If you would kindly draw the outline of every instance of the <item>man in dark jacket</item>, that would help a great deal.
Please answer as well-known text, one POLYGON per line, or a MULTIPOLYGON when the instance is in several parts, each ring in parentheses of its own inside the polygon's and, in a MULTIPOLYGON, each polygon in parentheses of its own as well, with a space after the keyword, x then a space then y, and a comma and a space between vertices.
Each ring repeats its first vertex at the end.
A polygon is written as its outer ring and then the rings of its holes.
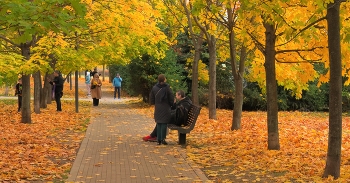
POLYGON ((49 82, 52 86, 53 84, 54 95, 57 107, 57 111, 62 111, 61 104, 61 99, 60 99, 63 95, 63 84, 64 82, 62 77, 59 71, 55 71, 54 74, 54 80, 49 82))
POLYGON ((162 144, 167 145, 166 140, 165 142, 167 126, 171 118, 171 107, 173 104, 174 99, 172 91, 169 86, 166 82, 166 78, 164 74, 160 74, 158 77, 158 84, 154 85, 150 93, 150 103, 151 105, 155 104, 154 117, 155 121, 157 125, 157 139, 158 145, 162 144))
POLYGON ((176 98, 178 102, 174 102, 174 104, 172 107, 172 115, 170 123, 179 126, 187 125, 185 124, 188 118, 188 113, 192 104, 192 102, 189 97, 185 97, 185 95, 184 91, 180 90, 179 89, 176 93, 176 98))
MULTIPOLYGON (((191 106, 192 102, 189 97, 185 97, 185 95, 184 91, 180 90, 179 89, 176 93, 176 98, 174 101, 174 104, 172 105, 171 118, 169 123, 174 124, 179 126, 186 125, 185 123, 187 120, 188 116, 188 112, 191 106), (179 103, 176 103, 176 99, 178 102, 179 103)), ((151 134, 142 138, 145 141, 156 141, 157 139, 157 126, 155 126, 155 127, 151 134)))

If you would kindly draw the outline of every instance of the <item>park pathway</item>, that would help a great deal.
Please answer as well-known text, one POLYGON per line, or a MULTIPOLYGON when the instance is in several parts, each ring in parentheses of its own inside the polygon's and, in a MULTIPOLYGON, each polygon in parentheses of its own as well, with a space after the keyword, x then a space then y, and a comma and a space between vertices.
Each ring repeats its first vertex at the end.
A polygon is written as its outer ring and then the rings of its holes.
POLYGON ((177 145, 177 142, 168 140, 168 146, 162 145, 158 146, 155 142, 143 142, 142 137, 150 133, 155 124, 153 119, 134 112, 138 109, 127 103, 131 99, 125 98, 118 100, 113 99, 112 94, 103 92, 103 96, 98 107, 92 107, 90 124, 87 130, 86 135, 82 142, 71 170, 67 182, 82 182, 91 183, 95 182, 118 183, 134 183, 169 182, 209 182, 203 172, 192 163, 186 161, 185 149, 177 145))

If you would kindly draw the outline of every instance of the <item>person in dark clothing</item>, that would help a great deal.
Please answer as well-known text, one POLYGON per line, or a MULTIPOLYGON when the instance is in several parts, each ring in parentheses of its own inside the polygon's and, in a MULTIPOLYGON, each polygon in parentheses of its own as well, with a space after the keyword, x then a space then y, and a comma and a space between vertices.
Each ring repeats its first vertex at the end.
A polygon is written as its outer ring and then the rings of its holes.
POLYGON ((52 86, 53 84, 54 96, 56 103, 57 107, 57 111, 62 111, 61 104, 61 98, 63 95, 63 87, 64 81, 59 71, 55 71, 54 74, 54 80, 49 82, 52 86))
MULTIPOLYGON (((172 109, 171 114, 171 118, 169 123, 172 124, 179 125, 177 126, 185 125, 184 123, 187 121, 188 115, 183 112, 188 112, 191 106, 192 102, 187 96, 186 98, 184 91, 180 90, 179 89, 176 93, 176 97, 174 101, 174 103, 171 108, 172 109), (176 103, 176 99, 177 101, 179 103, 176 103)), ((157 139, 157 126, 155 126, 155 127, 150 135, 143 137, 143 140, 146 141, 156 141, 157 139)))
POLYGON ((15 97, 17 94, 18 98, 18 112, 20 112, 22 104, 22 78, 19 78, 15 88, 15 97))
POLYGON ((90 72, 90 76, 93 77, 94 77, 97 72, 99 77, 100 76, 102 75, 99 73, 98 74, 97 68, 94 68, 94 71, 90 72))
POLYGON ((167 124, 168 124, 171 118, 171 107, 173 103, 174 99, 172 91, 169 86, 166 82, 166 78, 164 74, 160 74, 158 77, 158 84, 154 85, 150 93, 150 103, 151 105, 155 104, 154 117, 155 121, 157 125, 157 139, 158 145, 162 144, 167 145, 167 142, 165 141, 166 135, 167 124))
POLYGON ((182 126, 187 124, 185 124, 186 122, 188 117, 188 113, 192 104, 192 102, 189 97, 185 97, 185 95, 184 91, 180 90, 179 89, 176 93, 176 98, 178 102, 174 102, 174 105, 172 106, 171 121, 168 123, 174 124, 178 126, 182 126))

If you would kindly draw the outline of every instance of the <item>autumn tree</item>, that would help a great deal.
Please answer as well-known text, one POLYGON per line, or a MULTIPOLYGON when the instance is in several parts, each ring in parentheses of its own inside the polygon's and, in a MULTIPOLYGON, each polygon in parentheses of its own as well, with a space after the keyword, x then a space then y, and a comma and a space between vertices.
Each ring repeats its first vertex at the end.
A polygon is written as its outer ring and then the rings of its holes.
MULTIPOLYGON (((244 16, 239 16, 244 14, 238 12, 240 5, 240 1, 218 1, 207 8, 210 9, 217 14, 213 14, 217 23, 221 24, 226 30, 224 30, 224 35, 228 37, 225 38, 221 37, 219 38, 227 41, 229 49, 228 50, 222 49, 224 48, 219 49, 218 53, 222 59, 228 59, 231 64, 231 70, 234 81, 234 88, 235 92, 234 99, 234 108, 232 118, 232 125, 231 130, 236 130, 240 129, 241 125, 241 120, 243 100, 243 82, 245 70, 245 62, 247 54, 247 40, 244 41, 244 37, 240 36, 242 39, 240 40, 238 31, 242 31, 242 28, 239 29, 238 21, 244 18, 244 16), (231 53, 228 55, 223 53, 227 52, 231 53), (239 53, 238 55, 237 50, 239 53)), ((222 47, 226 48, 226 45, 222 47)))
POLYGON ((210 9, 214 4, 219 2, 215 2, 205 1, 207 2, 199 1, 193 1, 195 2, 186 1, 187 5, 190 9, 192 18, 196 24, 203 34, 207 45, 208 45, 209 57, 209 106, 208 104, 209 110, 209 119, 217 119, 216 112, 216 73, 217 51, 217 42, 218 34, 214 34, 221 31, 219 24, 211 19, 216 12, 211 12, 210 9))
POLYGON ((256 3, 248 2, 240 7, 255 10, 256 14, 252 13, 244 19, 256 28, 251 30, 247 29, 247 33, 255 43, 260 53, 256 53, 256 57, 252 65, 250 78, 254 78, 264 89, 266 85, 267 103, 268 149, 272 150, 276 150, 280 149, 278 123, 278 112, 277 85, 283 86, 287 89, 292 91, 297 98, 301 97, 302 90, 307 90, 308 82, 313 80, 319 76, 313 68, 312 62, 320 62, 324 61, 323 56, 326 47, 323 30, 319 27, 323 27, 322 22, 325 18, 320 14, 315 14, 315 10, 314 6, 311 2, 306 4, 298 3, 294 5, 285 2, 269 1, 256 3), (257 30, 264 30, 264 36, 262 36, 262 32, 257 30))
POLYGON ((22 123, 31 123, 30 96, 30 74, 34 73, 37 63, 30 61, 31 49, 41 37, 49 32, 49 30, 56 31, 68 31, 75 28, 73 26, 79 23, 73 19, 78 20, 79 15, 83 13, 83 8, 78 0, 62 1, 55 0, 50 2, 26 1, 28 0, 10 1, 1 1, 1 17, 0 21, 2 26, 0 33, 2 40, 7 42, 17 48, 17 53, 23 56, 23 62, 18 72, 19 73, 23 73, 22 80, 23 86, 22 123), (71 9, 66 7, 73 7, 71 9))
MULTIPOLYGON (((40 41, 35 51, 36 60, 46 61, 52 64, 52 69, 57 69, 66 74, 82 70, 88 70, 97 66, 113 63, 127 64, 133 58, 137 57, 141 54, 148 53, 158 57, 164 56, 165 38, 166 38, 157 26, 159 14, 147 1, 130 2, 122 1, 117 2, 105 1, 86 1, 86 5, 87 12, 84 20, 88 25, 78 27, 73 31, 66 33, 61 32, 57 33, 51 33, 40 41)), ((78 100, 76 90, 76 103, 78 100)), ((48 85, 44 82, 44 88, 48 85)), ((78 110, 76 105, 76 112, 78 110)))
POLYGON ((192 102, 197 105, 199 105, 199 97, 198 93, 199 87, 199 82, 198 78, 200 77, 199 70, 199 66, 201 57, 203 41, 203 33, 196 27, 192 17, 190 8, 188 6, 188 0, 181 0, 177 1, 173 0, 162 0, 162 2, 166 8, 166 9, 163 13, 164 18, 163 22, 168 28, 172 34, 172 37, 175 37, 183 32, 187 35, 187 32, 194 48, 193 58, 190 63, 191 67, 188 71, 191 76, 191 92, 192 102))

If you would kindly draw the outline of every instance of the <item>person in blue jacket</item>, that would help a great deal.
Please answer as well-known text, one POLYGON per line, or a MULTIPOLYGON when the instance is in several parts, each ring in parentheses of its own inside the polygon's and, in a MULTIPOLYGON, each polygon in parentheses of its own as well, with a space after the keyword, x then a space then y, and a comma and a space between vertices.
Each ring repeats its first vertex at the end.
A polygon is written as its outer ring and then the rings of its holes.
POLYGON ((116 99, 116 94, 118 91, 118 99, 120 99, 121 91, 121 86, 122 78, 121 78, 119 73, 118 72, 113 80, 113 82, 112 82, 115 89, 114 92, 114 99, 116 99))

